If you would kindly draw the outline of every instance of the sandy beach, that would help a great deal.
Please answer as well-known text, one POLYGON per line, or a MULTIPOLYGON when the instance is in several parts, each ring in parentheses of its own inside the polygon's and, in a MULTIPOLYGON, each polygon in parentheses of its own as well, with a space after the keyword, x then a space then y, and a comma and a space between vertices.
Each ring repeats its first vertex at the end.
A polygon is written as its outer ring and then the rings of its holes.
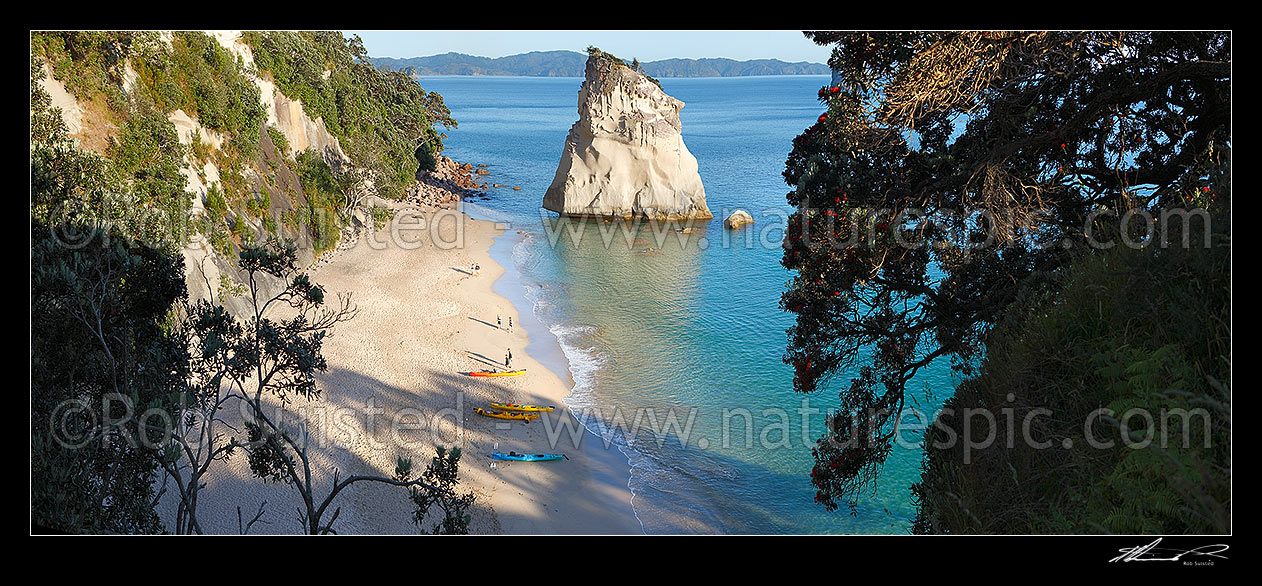
MULTIPOLYGON (((429 461, 436 445, 461 447, 460 491, 473 491, 477 498, 470 529, 475 534, 640 534, 643 528, 632 512, 627 459, 614 447, 606 448, 599 438, 583 430, 562 401, 569 392, 568 383, 525 353, 530 333, 521 327, 518 308, 492 290, 492 283, 506 271, 488 256, 492 240, 504 231, 493 223, 448 210, 433 230, 434 212, 422 212, 428 228, 416 229, 415 219, 403 213, 388 227, 363 237, 310 272, 330 295, 350 293, 359 312, 353 320, 337 325, 323 347, 329 370, 318 378, 323 392, 321 400, 292 406, 309 422, 315 441, 322 442, 312 465, 322 487, 329 486, 334 468, 344 477, 356 473, 392 476, 398 456, 411 457, 419 473, 429 461), (556 406, 556 410, 529 424, 481 417, 473 411, 493 401, 556 406), (567 460, 540 463, 492 461, 491 451, 566 454, 567 460), (527 369, 522 377, 476 378, 462 373, 486 369, 503 369, 505 353, 511 349, 513 369, 527 369), (470 265, 481 265, 479 275, 470 274, 470 265)), ((198 506, 201 525, 208 533, 237 533, 239 511, 247 522, 264 500, 266 513, 249 533, 292 533, 300 531, 296 510, 300 501, 294 488, 251 478, 247 459, 242 454, 214 467, 198 506)), ((360 482, 339 495, 340 514, 334 527, 341 534, 408 534, 420 530, 411 520, 412 507, 403 488, 360 482)), ((160 511, 168 518, 175 504, 167 496, 160 511)))

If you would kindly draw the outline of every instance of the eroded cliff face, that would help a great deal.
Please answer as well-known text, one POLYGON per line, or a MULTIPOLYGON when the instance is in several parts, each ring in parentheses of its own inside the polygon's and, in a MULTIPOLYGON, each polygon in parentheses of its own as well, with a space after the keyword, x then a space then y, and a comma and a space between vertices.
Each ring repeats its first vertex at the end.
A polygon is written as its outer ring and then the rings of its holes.
MULTIPOLYGON (((250 76, 260 91, 260 100, 267 117, 267 125, 277 128, 286 137, 291 154, 312 148, 320 153, 327 163, 336 170, 350 158, 343 152, 339 140, 329 132, 322 118, 311 119, 306 113, 300 100, 290 98, 278 90, 270 75, 265 72, 259 75, 250 76)), ((249 68, 253 68, 254 60, 253 51, 241 38, 241 31, 213 31, 212 35, 220 45, 241 59, 249 68)))
POLYGON ((578 101, 579 120, 570 129, 554 180, 544 195, 543 208, 566 215, 662 219, 711 218, 696 160, 684 144, 679 113, 685 103, 666 94, 649 78, 607 57, 589 57, 578 101))
MULTIPOLYGON (((265 73, 248 75, 260 91, 260 99, 266 118, 260 130, 260 153, 255 161, 246 161, 242 175, 248 187, 257 193, 267 192, 271 207, 264 212, 267 216, 278 218, 305 205, 304 190, 287 160, 298 152, 313 148, 335 171, 350 163, 337 138, 328 131, 322 118, 310 118, 299 100, 290 98, 278 90, 270 75, 265 73), (266 127, 276 128, 286 139, 288 147, 284 153, 270 140, 266 127), (261 169, 269 170, 272 178, 265 181, 261 169)), ((98 120, 92 104, 79 101, 57 80, 51 67, 44 62, 45 77, 39 82, 58 108, 73 140, 82 148, 106 155, 109 142, 118 129, 114 125, 98 120)), ((181 250, 184 257, 186 284, 191 300, 219 298, 220 274, 227 275, 237 282, 244 282, 245 276, 233 259, 224 257, 215 251, 208 237, 193 231, 181 250)), ((220 170, 213 160, 196 161, 191 151, 186 154, 180 172, 184 177, 193 215, 204 214, 208 193, 213 185, 220 183, 220 170)), ((181 144, 188 146, 197 141, 209 154, 221 150, 229 138, 203 126, 196 117, 178 108, 167 115, 181 144)), ((208 31, 220 45, 249 66, 254 62, 252 50, 241 38, 240 31, 208 31)), ((298 243, 298 261, 301 266, 309 266, 317 259, 308 239, 299 230, 277 222, 277 233, 298 243)), ((123 91, 130 96, 136 91, 137 75, 129 62, 124 64, 123 91)), ((248 313, 244 298, 225 297, 219 300, 233 313, 248 313)), ((264 276, 259 279, 264 293, 272 294, 283 288, 284 282, 264 276)), ((246 227, 256 234, 267 233, 262 219, 241 215, 246 227)), ((170 46, 173 34, 163 31, 159 38, 170 46)), ((241 213, 233 208, 230 218, 241 213)))

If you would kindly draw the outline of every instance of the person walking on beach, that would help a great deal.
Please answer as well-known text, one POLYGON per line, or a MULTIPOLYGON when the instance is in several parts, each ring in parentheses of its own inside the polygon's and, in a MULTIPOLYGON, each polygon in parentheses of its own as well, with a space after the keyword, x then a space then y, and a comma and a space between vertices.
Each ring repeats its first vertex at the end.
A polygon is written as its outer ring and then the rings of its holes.
POLYGON ((512 360, 511 348, 507 350, 505 361, 505 367, 507 368, 511 367, 511 358, 512 360))
POLYGON ((510 315, 508 318, 508 329, 511 333, 513 326, 512 318, 510 315))
POLYGON ((497 328, 501 328, 502 326, 501 318, 500 315, 497 315, 497 328))

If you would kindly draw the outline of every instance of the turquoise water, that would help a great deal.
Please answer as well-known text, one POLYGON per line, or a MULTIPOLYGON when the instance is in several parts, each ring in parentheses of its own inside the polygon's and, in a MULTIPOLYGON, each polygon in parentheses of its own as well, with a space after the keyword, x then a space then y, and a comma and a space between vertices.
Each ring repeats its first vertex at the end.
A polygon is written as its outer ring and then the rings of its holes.
MULTIPOLYGON (((566 404, 592 429, 628 457, 635 512, 647 533, 905 533, 914 514, 908 487, 918 479, 920 433, 908 425, 907 444, 894 450, 875 492, 862 498, 856 513, 828 512, 813 502, 810 447, 823 429, 823 410, 836 402, 835 390, 804 396, 792 392, 792 370, 781 362, 791 316, 778 310, 778 299, 791 275, 779 265, 783 219, 788 212, 782 173, 792 138, 813 123, 823 109, 815 97, 827 76, 661 79, 665 91, 687 103, 682 112, 685 143, 698 160, 714 221, 689 233, 644 227, 632 234, 624 224, 587 223, 578 244, 563 230, 553 245, 548 229, 557 217, 538 208, 554 175, 567 132, 575 119, 580 78, 432 77, 419 80, 424 89, 441 93, 460 127, 448 133, 446 154, 457 160, 490 165, 483 182, 523 187, 491 189, 488 198, 467 206, 472 215, 508 222, 512 227, 491 249, 498 262, 518 270, 496 283, 497 290, 532 313, 522 323, 533 333, 528 353, 569 373, 575 387, 566 404), (720 221, 736 206, 748 210, 758 222, 740 233, 724 230, 720 221), (636 434, 628 434, 638 415, 641 423, 636 434), (605 246, 600 229, 613 230, 605 246)), ((909 387, 927 419, 953 387, 949 368, 943 362, 923 371, 909 387)))

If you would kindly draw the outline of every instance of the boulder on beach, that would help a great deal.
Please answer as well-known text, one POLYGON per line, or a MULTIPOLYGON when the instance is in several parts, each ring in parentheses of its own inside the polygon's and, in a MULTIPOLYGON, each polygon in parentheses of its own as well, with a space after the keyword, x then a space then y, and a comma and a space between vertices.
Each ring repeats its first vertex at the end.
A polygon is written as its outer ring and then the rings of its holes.
POLYGON ((749 213, 738 208, 737 210, 733 211, 724 222, 725 227, 732 229, 736 229, 746 225, 754 223, 754 220, 749 213))

